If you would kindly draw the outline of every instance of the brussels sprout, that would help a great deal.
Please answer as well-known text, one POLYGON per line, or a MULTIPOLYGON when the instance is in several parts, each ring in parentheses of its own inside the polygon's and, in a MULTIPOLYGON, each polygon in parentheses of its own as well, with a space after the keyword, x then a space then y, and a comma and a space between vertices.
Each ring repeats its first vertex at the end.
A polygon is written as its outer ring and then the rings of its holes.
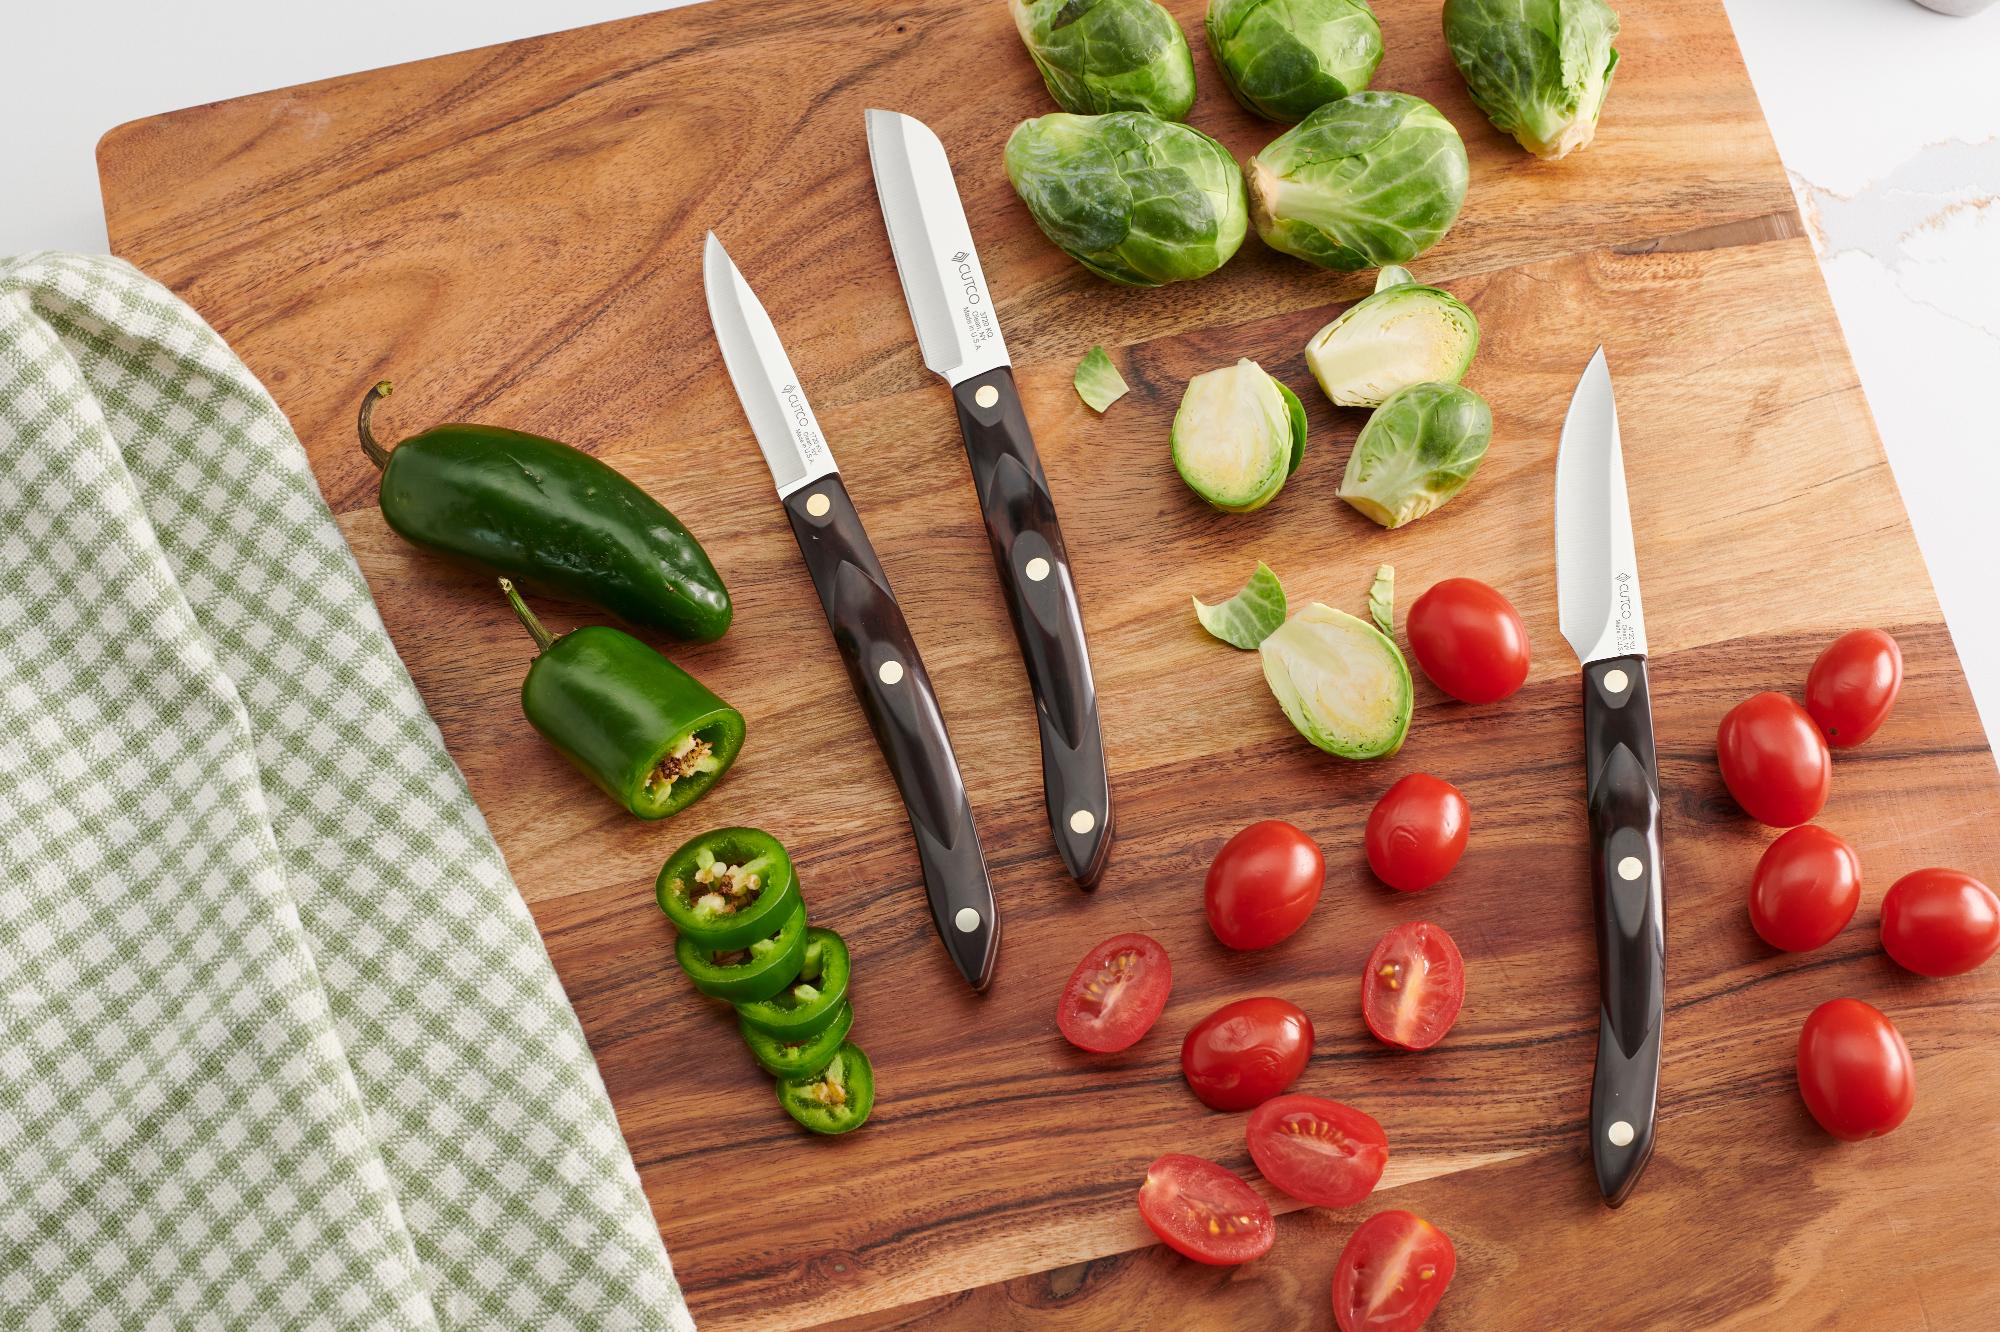
POLYGON ((1272 120, 1296 122, 1319 106, 1365 88, 1384 54, 1380 27, 1366 0, 1209 0, 1205 25, 1211 50, 1230 92, 1250 111, 1272 120))
POLYGON ((1128 392, 1129 388, 1101 345, 1097 345, 1080 361, 1073 375, 1073 384, 1080 398, 1093 410, 1101 414, 1112 404, 1128 392))
POLYGON ((1522 147, 1541 158, 1556 159, 1590 144, 1618 57, 1612 43, 1619 31, 1619 17, 1603 0, 1445 0, 1442 25, 1448 46, 1473 100, 1497 128, 1513 135, 1522 147))
POLYGON ((1469 481, 1488 449, 1492 424, 1489 405, 1473 390, 1449 383, 1421 383, 1398 391, 1374 411, 1356 440, 1337 494, 1369 518, 1388 529, 1403 526, 1442 505, 1469 481))
POLYGON ((1479 325, 1471 310, 1444 290, 1414 283, 1407 268, 1383 268, 1374 294, 1355 304, 1312 336, 1305 349, 1305 361, 1327 397, 1336 405, 1374 407, 1402 388, 1422 382, 1459 382, 1471 364, 1479 342, 1479 325))
POLYGON ((1368 609, 1372 618, 1384 634, 1393 634, 1394 568, 1389 564, 1380 564, 1378 568, 1368 594, 1368 609))
POLYGON ((1183 118, 1192 106, 1196 91, 1193 62, 1186 39, 1174 18, 1154 0, 1010 0, 1016 26, 1052 97, 1065 111, 1086 114, 1142 110, 1174 121, 1183 118))
POLYGON ((1189 382, 1172 426, 1171 447, 1175 466, 1188 486, 1213 506, 1228 512, 1249 512, 1262 507, 1274 498, 1303 457, 1307 425, 1303 407, 1293 391, 1246 358, 1231 366, 1197 375, 1189 382))
POLYGON ((1207 632, 1218 639, 1240 649, 1252 650, 1286 621, 1287 601, 1281 583, 1268 565, 1260 561, 1245 587, 1226 601, 1211 606, 1191 597, 1198 621, 1207 632))
POLYGON ((1252 215, 1260 236, 1269 246, 1328 268, 1351 270, 1406 262, 1437 242, 1458 216, 1468 184, 1468 164, 1462 140, 1448 120, 1429 103, 1404 93, 1362 91, 1320 107, 1244 164, 1252 215))
POLYGON ((1243 180, 1226 148, 1198 130, 1141 113, 1123 112, 1096 117, 1055 113, 1021 123, 1009 138, 1004 159, 1011 183, 1049 239, 1090 270, 1110 280, 1138 287, 1203 277, 1225 263, 1239 248, 1248 225, 1243 180))
POLYGON ((1392 640, 1372 624, 1316 601, 1304 608, 1260 643, 1259 650, 1266 681, 1293 726, 1316 747, 1342 757, 1364 761, 1395 754, 1407 734, 1413 709, 1413 682, 1403 655, 1392 640))

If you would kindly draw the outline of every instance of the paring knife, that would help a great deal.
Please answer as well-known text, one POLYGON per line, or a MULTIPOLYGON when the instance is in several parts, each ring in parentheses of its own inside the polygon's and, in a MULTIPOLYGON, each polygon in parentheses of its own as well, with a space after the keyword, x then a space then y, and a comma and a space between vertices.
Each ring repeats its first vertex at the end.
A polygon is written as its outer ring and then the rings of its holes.
POLYGON ((976 991, 988 986, 997 953, 999 919, 963 782, 934 693, 912 635, 843 484, 829 448, 766 311, 712 232, 704 250, 704 281, 711 320, 731 380, 774 480, 853 686, 901 794, 917 844, 934 924, 955 966, 976 991))
POLYGON ((1559 625, 1582 663, 1587 792, 1600 972, 1600 1031, 1590 1113, 1591 1151, 1601 1194, 1615 1208, 1627 1197, 1653 1152, 1664 1002, 1663 875, 1661 861, 1661 807, 1646 665, 1646 637, 1613 391, 1601 346, 1580 377, 1563 426, 1556 469, 1555 524, 1559 625))
POLYGON ((1103 873, 1113 839, 1113 817, 1097 704, 1074 581, 1051 495, 1019 399, 1001 332, 947 157, 935 133, 912 116, 868 109, 866 127, 875 184, 897 268, 925 363, 952 387, 962 434, 994 557, 1037 705, 1048 816, 1057 848, 1071 876, 1084 888, 1094 887, 1103 873))

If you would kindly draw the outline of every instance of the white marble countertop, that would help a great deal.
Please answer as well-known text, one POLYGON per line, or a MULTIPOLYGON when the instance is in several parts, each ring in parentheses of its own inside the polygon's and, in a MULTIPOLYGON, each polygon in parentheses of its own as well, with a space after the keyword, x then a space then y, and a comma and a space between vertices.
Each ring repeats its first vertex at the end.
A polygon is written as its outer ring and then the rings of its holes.
MULTIPOLYGON (((2000 385, 2000 6, 1974 18, 1947 18, 1904 0, 1725 0, 1759 96, 1814 237, 1835 305, 1989 735, 2000 735, 2000 554, 2000 415, 1967 389, 2000 385)), ((14 58, 0 84, 0 178, 12 183, 0 220, 0 254, 40 248, 102 250, 106 244, 94 162, 95 139, 113 124, 168 109, 666 7, 672 0, 490 0, 480 5, 349 0, 342 4, 272 5, 261 0, 208 0, 192 7, 137 0, 75 0, 30 5, 7 19, 14 58)))

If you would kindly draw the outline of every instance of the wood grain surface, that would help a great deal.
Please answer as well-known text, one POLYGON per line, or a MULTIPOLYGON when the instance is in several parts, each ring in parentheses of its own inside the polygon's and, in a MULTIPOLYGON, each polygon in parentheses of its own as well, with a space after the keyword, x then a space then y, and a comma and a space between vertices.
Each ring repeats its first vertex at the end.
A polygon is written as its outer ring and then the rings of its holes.
MULTIPOLYGON (((1937 862, 2000 877, 2000 783, 1773 148, 1717 0, 1626 6, 1619 72, 1597 144, 1560 165, 1534 162, 1486 125, 1450 69, 1431 4, 1381 0, 1388 53, 1376 82, 1433 100, 1466 135, 1474 181, 1462 221, 1416 268, 1478 311, 1485 339, 1469 380, 1494 404, 1493 450, 1463 495, 1408 530, 1381 532, 1333 495, 1361 414, 1328 408, 1301 361, 1305 338, 1369 285, 1247 245, 1216 278, 1145 293, 1103 285, 1044 243, 1005 183, 999 149, 1016 121, 1051 109, 1001 4, 727 1, 179 112, 115 129, 99 148, 113 248, 184 294, 234 345, 292 418, 403 655, 498 836, 590 1037, 692 1307, 704 1328, 1300 1328, 1332 1326, 1327 1289, 1345 1235, 1378 1206, 1418 1209, 1458 1241, 1459 1274, 1432 1327, 1988 1327, 1996 1282, 1976 1251, 2000 1160, 2000 971, 1927 982, 1888 965, 1874 939, 1880 892, 1905 870, 1937 862), (385 528, 350 423, 360 393, 385 374, 400 386, 377 420, 392 435, 466 418, 558 435, 622 467, 697 531, 733 590, 738 621, 722 643, 669 651, 748 716, 744 758, 700 808, 657 828, 625 819, 522 724, 515 696, 530 650, 488 582, 409 549, 385 528), (1550 511, 1555 442, 1570 387, 1600 341, 1615 377, 1647 604, 1666 815, 1669 1006, 1658 1153, 1631 1203, 1615 1214, 1597 1203, 1582 1139, 1596 1026, 1576 663, 1557 633, 1550 511), (1095 896, 1069 885, 1046 837, 1033 713, 943 387, 921 367, 870 185, 860 112, 876 104, 923 117, 951 152, 1076 564, 1103 710, 1122 840, 1095 896), (967 994, 931 936, 908 831, 708 332, 699 242, 714 227, 770 307, 925 654, 979 818, 1006 930, 993 990, 967 994), (707 825, 762 824, 794 850, 814 916, 853 944, 857 1025, 882 1087, 870 1127, 833 1142, 795 1133, 727 1019, 679 977, 650 881, 672 846, 707 825), (1445 575, 1484 577, 1515 599, 1538 654, 1526 689, 1491 708, 1458 706, 1421 680, 1411 739, 1391 761, 1350 765, 1298 739, 1264 689, 1256 662, 1203 636, 1186 599, 1231 593, 1261 557, 1294 597, 1359 609, 1376 563, 1394 562, 1402 604, 1445 575), (1320 1046, 1300 1085, 1374 1112, 1393 1143, 1385 1189, 1357 1209, 1284 1215, 1275 1251, 1241 1270, 1200 1269, 1154 1246, 1132 1203, 1147 1162, 1166 1150, 1204 1154, 1251 1175, 1240 1116, 1206 1112, 1179 1080, 1178 1036, 1223 1000, 1279 992, 1314 1016, 1320 1046), (1858 847, 1868 884, 1855 924, 1816 954, 1775 956, 1747 928, 1744 889, 1767 833, 1734 811, 1713 765, 1714 725, 1747 692, 1797 688, 1820 645, 1858 623, 1897 631, 1910 672, 1896 715, 1869 745, 1840 757, 1825 821, 1858 847), (1307 462, 1268 510, 1226 517, 1198 503, 1172 472, 1165 436, 1186 377, 1243 355, 1259 359, 1309 403, 1307 462), (1843 993, 1870 999, 1898 1021, 1918 1059, 1918 1109, 1891 1139, 1841 1146, 1813 1127, 1793 1089, 1792 1048, 1809 1009, 1843 993), (1202 869, 1227 835, 1257 817, 1291 818, 1326 846, 1330 887, 1307 928, 1269 953, 1231 954, 1210 938, 1199 907, 1202 869), (1471 972, 1466 1014, 1441 1049, 1416 1057, 1375 1046, 1358 1021, 1358 966, 1382 929, 1421 916, 1453 932, 1471 972), (1087 946, 1129 928, 1154 933, 1174 956, 1175 995, 1156 1032, 1124 1056, 1084 1057, 1055 1033, 1054 996, 1087 946), (1475 810, 1470 851, 1445 886, 1414 900, 1375 885, 1358 849, 1365 812, 1392 778, 1422 768, 1459 784, 1475 810), (1091 344, 1104 343, 1135 390, 1100 419, 1076 401, 1068 376, 1091 344)), ((1234 107, 1202 50, 1196 122, 1245 156, 1277 132, 1234 107)), ((1171 4, 1199 48, 1199 3, 1171 4)), ((588 613, 550 605, 558 629, 588 613)))

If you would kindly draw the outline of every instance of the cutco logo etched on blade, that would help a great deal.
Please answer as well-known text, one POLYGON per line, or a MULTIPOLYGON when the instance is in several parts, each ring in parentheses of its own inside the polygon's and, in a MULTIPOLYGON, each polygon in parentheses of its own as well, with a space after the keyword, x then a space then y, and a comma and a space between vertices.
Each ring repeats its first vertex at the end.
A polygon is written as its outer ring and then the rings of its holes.
POLYGON ((1618 609, 1614 630, 1615 640, 1621 650, 1629 652, 1636 648, 1636 636, 1632 627, 1633 603, 1630 574, 1622 573, 1616 576, 1616 594, 1618 609))
POLYGON ((786 383, 779 391, 791 415, 795 437, 807 462, 815 461, 824 446, 811 413, 795 383, 786 383))
POLYGON ((963 287, 964 298, 970 304, 979 304, 982 298, 969 252, 962 250, 950 255, 950 263, 955 266, 956 273, 963 287))

